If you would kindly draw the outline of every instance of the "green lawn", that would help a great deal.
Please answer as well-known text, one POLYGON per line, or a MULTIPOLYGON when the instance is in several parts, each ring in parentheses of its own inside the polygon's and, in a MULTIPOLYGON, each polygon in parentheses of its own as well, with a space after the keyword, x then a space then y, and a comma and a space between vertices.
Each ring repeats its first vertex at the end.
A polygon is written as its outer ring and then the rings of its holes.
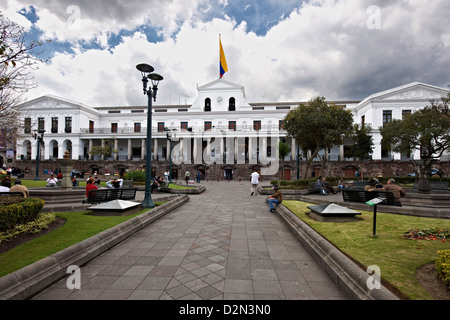
MULTIPOLYGON (((132 215, 124 217, 104 217, 92 216, 85 212, 77 212, 57 213, 56 216, 66 219, 66 223, 61 227, 41 237, 32 240, 26 243, 12 249, 0 255, 0 277, 10 273, 26 266, 75 244, 132 218, 147 211, 146 209, 132 215)), ((163 203, 155 203, 157 206, 163 203)))
POLYGON ((415 275, 417 269, 426 264, 434 262, 437 256, 436 251, 450 249, 450 238, 446 242, 419 240, 406 240, 401 236, 410 229, 441 228, 450 229, 450 219, 436 219, 381 213, 377 213, 377 229, 376 236, 372 238, 373 212, 369 211, 363 211, 359 221, 346 223, 318 222, 309 218, 306 214, 310 210, 306 208, 312 204, 296 201, 282 201, 284 205, 334 245, 357 261, 366 268, 372 265, 377 265, 381 271, 381 277, 396 287, 410 299, 415 300, 433 299, 419 283, 415 275))
POLYGON ((182 185, 171 183, 168 187, 172 189, 183 190, 191 189, 195 189, 198 187, 192 186, 188 186, 182 185))

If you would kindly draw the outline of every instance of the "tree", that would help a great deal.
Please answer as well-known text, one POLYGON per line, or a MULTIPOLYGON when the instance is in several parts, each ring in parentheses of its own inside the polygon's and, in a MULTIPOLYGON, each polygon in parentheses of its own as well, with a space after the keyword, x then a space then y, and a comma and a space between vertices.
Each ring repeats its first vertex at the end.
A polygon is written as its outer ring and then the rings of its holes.
POLYGON ((448 112, 448 103, 449 96, 442 98, 441 103, 432 102, 431 105, 415 112, 408 116, 403 120, 394 120, 380 129, 383 140, 383 146, 397 152, 404 154, 412 154, 415 150, 420 150, 420 159, 412 159, 415 164, 419 167, 419 185, 418 190, 422 192, 429 192, 430 188, 429 175, 432 162, 441 157, 444 152, 450 148, 450 118, 448 112))
POLYGON ((282 180, 286 179, 284 174, 285 172, 285 164, 284 159, 291 151, 291 150, 287 144, 285 142, 281 141, 279 143, 279 158, 281 159, 282 163, 282 180))
POLYGON ((38 86, 33 80, 30 70, 37 70, 38 64, 44 61, 38 57, 43 52, 38 50, 44 43, 37 41, 28 42, 26 38, 26 34, 22 27, 11 21, 0 12, 0 127, 11 126, 18 127, 19 113, 15 108, 21 101, 21 97, 29 90, 38 86))
POLYGON ((345 156, 351 158, 356 158, 359 163, 359 167, 361 171, 361 177, 363 177, 362 161, 370 160, 373 153, 373 148, 374 144, 372 134, 371 136, 372 128, 366 125, 361 125, 355 124, 353 128, 353 132, 350 137, 353 141, 353 143, 347 151, 346 150, 345 156))
MULTIPOLYGON (((343 108, 332 103, 327 103, 324 97, 317 97, 312 99, 306 104, 302 104, 297 108, 290 111, 284 119, 284 126, 289 136, 294 138, 305 153, 309 150, 311 154, 307 159, 303 175, 306 179, 311 162, 318 156, 321 150, 327 151, 335 145, 343 144, 344 138, 352 132, 353 116, 351 112, 343 108)), ((325 155, 322 159, 322 170, 326 169, 327 158, 325 155)))
POLYGON ((110 157, 112 153, 118 153, 118 151, 114 149, 111 145, 112 144, 110 140, 105 140, 104 144, 101 146, 95 146, 91 148, 90 153, 92 155, 98 155, 102 157, 102 158, 109 157, 110 157))

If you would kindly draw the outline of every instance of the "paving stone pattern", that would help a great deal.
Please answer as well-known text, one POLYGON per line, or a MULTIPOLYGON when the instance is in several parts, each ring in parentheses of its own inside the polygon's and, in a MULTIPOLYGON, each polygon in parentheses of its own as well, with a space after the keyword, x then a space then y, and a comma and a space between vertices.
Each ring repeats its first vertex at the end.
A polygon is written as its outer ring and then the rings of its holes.
POLYGON ((205 184, 207 191, 199 195, 192 195, 189 202, 90 262, 81 268, 81 290, 68 290, 65 278, 38 295, 33 299, 56 300, 203 300, 266 300, 346 299, 345 295, 340 291, 286 226, 281 218, 270 212, 265 201, 266 195, 250 196, 250 184, 242 182, 210 182, 205 184))

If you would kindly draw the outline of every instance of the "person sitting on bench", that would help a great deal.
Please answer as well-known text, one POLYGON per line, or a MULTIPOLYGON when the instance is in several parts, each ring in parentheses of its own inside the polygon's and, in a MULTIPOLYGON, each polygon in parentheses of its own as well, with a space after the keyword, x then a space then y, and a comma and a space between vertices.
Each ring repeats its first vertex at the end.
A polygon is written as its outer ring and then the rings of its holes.
POLYGON ((123 180, 124 179, 115 179, 107 182, 106 185, 111 189, 118 189, 122 188, 123 180))
MULTIPOLYGON (((385 191, 392 192, 394 196, 395 200, 396 206, 402 206, 401 202, 401 198, 406 196, 406 193, 404 189, 395 183, 395 180, 391 178, 387 181, 387 185, 380 189, 377 190, 381 191, 385 191)), ((375 189, 371 189, 368 191, 372 191, 375 189)))

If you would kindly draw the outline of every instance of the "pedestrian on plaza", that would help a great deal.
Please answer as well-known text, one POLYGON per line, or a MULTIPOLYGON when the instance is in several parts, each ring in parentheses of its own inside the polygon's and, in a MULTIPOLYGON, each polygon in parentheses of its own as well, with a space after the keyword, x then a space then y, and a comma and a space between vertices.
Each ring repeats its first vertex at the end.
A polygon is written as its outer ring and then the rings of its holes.
POLYGON ((89 192, 92 190, 97 190, 98 188, 95 183, 95 182, 94 178, 91 177, 87 180, 86 185, 86 198, 90 197, 89 196, 89 192))
POLYGON ((186 185, 190 184, 189 183, 190 176, 190 172, 187 170, 185 173, 185 177, 186 185))
POLYGON ((278 186, 274 186, 273 189, 275 192, 274 194, 270 196, 267 200, 269 205, 270 210, 273 214, 275 211, 274 203, 275 204, 281 204, 283 200, 283 197, 282 192, 279 188, 278 186))
POLYGON ((201 177, 201 173, 198 169, 196 175, 197 183, 200 183, 201 177))
POLYGON ((22 183, 20 179, 17 179, 14 184, 14 186, 10 188, 10 192, 20 192, 23 194, 24 198, 28 198, 29 196, 29 191, 27 187, 22 185, 22 183))
POLYGON ((94 184, 98 187, 99 187, 101 182, 99 178, 96 176, 94 179, 94 184))
POLYGON ((169 183, 169 174, 170 176, 169 170, 166 170, 164 174, 164 178, 166 183, 169 183))
POLYGON ((47 180, 46 183, 48 184, 45 186, 50 187, 56 187, 57 185, 58 179, 53 176, 55 175, 51 175, 47 180))
POLYGON ((257 195, 257 188, 259 183, 259 179, 260 175, 258 173, 256 169, 254 169, 252 174, 251 175, 251 196, 255 195, 253 194, 257 195))

